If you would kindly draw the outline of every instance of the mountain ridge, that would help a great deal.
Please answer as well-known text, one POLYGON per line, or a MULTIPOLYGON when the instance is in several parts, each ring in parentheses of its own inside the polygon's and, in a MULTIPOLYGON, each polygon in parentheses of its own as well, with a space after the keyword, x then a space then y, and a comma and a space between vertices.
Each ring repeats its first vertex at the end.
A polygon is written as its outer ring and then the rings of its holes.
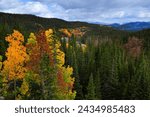
MULTIPOLYGON (((110 27, 118 30, 129 31, 139 31, 145 29, 149 29, 150 27, 150 22, 139 21, 123 23, 123 24, 118 23, 106 24, 108 23, 98 22, 93 22, 77 21, 67 21, 62 19, 56 18, 50 18, 40 17, 35 15, 29 14, 20 14, 8 13, 0 12, 0 15, 2 18, 0 18, 0 21, 3 22, 2 19, 3 17, 9 17, 11 21, 11 18, 19 20, 20 18, 19 22, 22 19, 27 19, 27 21, 33 22, 30 20, 38 21, 40 18, 41 22, 46 22, 51 21, 51 26, 50 23, 45 23, 50 26, 51 27, 60 28, 64 27, 65 28, 78 27, 82 25, 91 27, 92 26, 101 26, 101 27, 105 26, 110 28, 110 27), (69 26, 68 24, 69 22, 69 26)), ((45 28, 45 25, 44 26, 45 28)))
POLYGON ((122 24, 116 23, 109 25, 110 26, 116 29, 130 31, 138 31, 146 29, 149 29, 150 27, 150 22, 142 22, 136 21, 138 22, 131 22, 122 24))
POLYGON ((45 18, 33 15, 27 14, 16 14, 4 13, 0 12, 0 25, 1 27, 5 27, 9 29, 10 30, 9 32, 14 29, 17 29, 25 31, 28 35, 31 32, 36 32, 40 30, 38 29, 47 29, 52 28, 58 30, 62 28, 72 29, 82 27, 87 27, 88 29, 88 30, 85 35, 89 36, 94 35, 99 35, 103 37, 110 37, 107 35, 114 34, 114 36, 118 36, 118 32, 121 33, 125 33, 125 31, 120 31, 111 27, 104 25, 92 24, 92 23, 77 21, 66 21, 61 19, 55 18, 45 18))

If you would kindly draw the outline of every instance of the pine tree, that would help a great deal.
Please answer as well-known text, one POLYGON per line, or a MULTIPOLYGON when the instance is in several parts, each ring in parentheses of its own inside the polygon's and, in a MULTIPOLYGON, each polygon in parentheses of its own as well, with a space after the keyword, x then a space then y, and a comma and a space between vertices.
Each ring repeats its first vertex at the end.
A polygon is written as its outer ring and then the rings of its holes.
POLYGON ((50 66, 49 56, 46 54, 44 55, 43 55, 42 59, 41 57, 40 66, 41 84, 42 92, 43 96, 42 94, 42 99, 55 99, 56 95, 56 85, 55 87, 56 83, 56 75, 55 77, 52 69, 50 66))
POLYGON ((88 82, 87 92, 86 99, 91 100, 92 100, 96 99, 95 88, 94 80, 93 79, 93 75, 91 74, 89 78, 89 84, 88 82))
POLYGON ((150 80, 150 76, 149 78, 150 74, 150 70, 149 68, 150 66, 149 61, 147 57, 147 56, 144 55, 144 52, 138 59, 136 65, 137 63, 136 69, 137 67, 136 71, 135 76, 134 78, 137 85, 136 92, 136 99, 149 99, 149 98, 150 93, 149 95, 150 88, 149 90, 150 80))
POLYGON ((81 86, 79 77, 78 68, 76 55, 74 50, 73 52, 73 57, 74 61, 73 59, 73 65, 72 65, 74 69, 74 74, 73 74, 76 79, 75 80, 74 88, 76 91, 76 98, 74 99, 79 100, 83 99, 82 84, 81 86))
POLYGON ((95 89, 96 99, 100 100, 102 98, 101 95, 101 80, 99 72, 99 71, 98 69, 96 73, 95 84, 95 89))

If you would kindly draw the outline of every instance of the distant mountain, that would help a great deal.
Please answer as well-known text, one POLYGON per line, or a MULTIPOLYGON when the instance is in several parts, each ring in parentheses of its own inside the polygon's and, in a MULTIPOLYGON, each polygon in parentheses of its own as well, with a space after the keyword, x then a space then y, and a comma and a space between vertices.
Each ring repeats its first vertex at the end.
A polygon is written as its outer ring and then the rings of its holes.
POLYGON ((130 31, 139 31, 145 29, 149 29, 150 27, 150 22, 129 22, 131 23, 119 24, 115 23, 110 25, 108 25, 116 29, 130 31))
POLYGON ((113 27, 116 28, 117 28, 121 26, 121 25, 117 23, 112 23, 114 24, 108 25, 113 27))
POLYGON ((110 25, 108 23, 100 22, 87 22, 91 24, 104 25, 110 25))

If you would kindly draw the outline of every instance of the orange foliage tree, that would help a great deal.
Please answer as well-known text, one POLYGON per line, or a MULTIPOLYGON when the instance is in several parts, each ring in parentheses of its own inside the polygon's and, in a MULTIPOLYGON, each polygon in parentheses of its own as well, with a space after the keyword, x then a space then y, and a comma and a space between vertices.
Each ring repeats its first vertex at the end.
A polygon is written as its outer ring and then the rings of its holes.
POLYGON ((139 39, 135 37, 131 37, 133 38, 129 38, 128 41, 124 46, 125 49, 130 56, 135 57, 135 58, 140 56, 141 53, 143 48, 143 44, 142 40, 139 39))
POLYGON ((70 31, 67 30, 69 29, 60 29, 59 31, 61 32, 66 36, 70 38, 72 35, 70 31))
POLYGON ((10 94, 14 94, 13 95, 16 100, 17 98, 20 99, 20 95, 22 95, 26 93, 28 89, 28 87, 26 81, 24 79, 24 75, 25 77, 26 70, 25 66, 24 66, 28 59, 28 56, 26 52, 26 48, 23 44, 24 42, 24 38, 22 34, 18 31, 14 30, 14 32, 10 35, 6 37, 6 40, 9 44, 9 46, 7 50, 6 55, 7 59, 3 62, 3 68, 2 72, 3 82, 4 94, 6 97, 10 94))

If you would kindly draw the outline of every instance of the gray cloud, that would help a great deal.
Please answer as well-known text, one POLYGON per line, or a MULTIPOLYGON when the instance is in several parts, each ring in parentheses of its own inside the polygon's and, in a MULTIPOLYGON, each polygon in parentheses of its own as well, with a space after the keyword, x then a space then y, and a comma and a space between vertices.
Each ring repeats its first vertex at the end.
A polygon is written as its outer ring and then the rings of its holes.
POLYGON ((90 8, 99 8, 97 7, 102 8, 108 9, 115 8, 121 8, 136 7, 138 6, 143 7, 149 7, 149 5, 150 1, 148 0, 145 1, 141 0, 133 0, 135 1, 127 0, 34 0, 32 1, 37 1, 48 4, 55 3, 56 3, 61 6, 65 8, 66 9, 87 8, 87 9, 90 8))
POLYGON ((109 23, 118 22, 123 23, 121 22, 138 21, 150 21, 150 10, 149 3, 150 5, 150 0, 142 1, 144 0, 133 0, 135 1, 127 0, 0 0, 0 11, 8 12, 21 13, 29 13, 45 17, 55 17, 67 20, 76 20, 94 22, 104 22, 109 23))

